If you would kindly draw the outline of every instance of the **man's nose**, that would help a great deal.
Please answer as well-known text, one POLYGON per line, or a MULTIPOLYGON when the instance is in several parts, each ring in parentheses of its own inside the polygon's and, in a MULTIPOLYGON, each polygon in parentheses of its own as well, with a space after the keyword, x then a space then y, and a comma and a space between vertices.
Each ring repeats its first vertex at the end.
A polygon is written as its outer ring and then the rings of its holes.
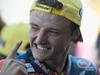
POLYGON ((45 31, 42 30, 38 32, 37 35, 35 42, 38 44, 45 44, 47 40, 47 36, 45 31))

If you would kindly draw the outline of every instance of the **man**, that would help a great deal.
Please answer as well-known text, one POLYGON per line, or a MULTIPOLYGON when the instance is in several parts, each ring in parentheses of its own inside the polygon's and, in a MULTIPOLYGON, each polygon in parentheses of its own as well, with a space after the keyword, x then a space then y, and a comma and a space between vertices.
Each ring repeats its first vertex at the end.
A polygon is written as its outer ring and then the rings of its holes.
POLYGON ((20 53, 22 54, 18 53, 17 52, 18 49, 22 42, 23 41, 18 41, 12 50, 12 52, 7 58, 3 64, 2 68, 1 69, 1 75, 98 75, 98 71, 95 65, 83 59, 74 57, 68 54, 69 47, 70 47, 72 42, 77 43, 75 42, 82 41, 82 38, 79 27, 80 27, 81 23, 81 10, 82 8, 80 0, 39 0, 34 2, 32 8, 30 12, 30 30, 29 34, 30 42, 31 49, 26 52, 20 53), (17 54, 17 57, 16 55, 17 54))

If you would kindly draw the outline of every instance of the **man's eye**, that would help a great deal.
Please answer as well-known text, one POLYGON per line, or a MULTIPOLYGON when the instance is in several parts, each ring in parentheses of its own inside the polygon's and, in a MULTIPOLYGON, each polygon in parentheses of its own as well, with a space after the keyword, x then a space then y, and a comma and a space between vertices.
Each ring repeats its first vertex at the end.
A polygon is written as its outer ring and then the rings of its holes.
POLYGON ((34 31, 38 31, 39 30, 39 26, 33 23, 30 23, 31 30, 34 31))
POLYGON ((55 36, 59 35, 59 32, 54 31, 50 31, 49 33, 50 35, 55 36))
POLYGON ((32 27, 30 28, 34 31, 38 31, 40 29, 37 27, 32 27))

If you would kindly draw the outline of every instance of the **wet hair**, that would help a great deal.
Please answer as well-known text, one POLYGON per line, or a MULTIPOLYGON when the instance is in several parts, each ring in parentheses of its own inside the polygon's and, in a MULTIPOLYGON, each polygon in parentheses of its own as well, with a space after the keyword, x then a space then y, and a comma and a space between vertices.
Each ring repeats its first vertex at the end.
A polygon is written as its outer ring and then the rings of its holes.
POLYGON ((71 26, 70 24, 71 28, 72 32, 73 31, 77 29, 79 29, 79 25, 75 24, 76 23, 71 22, 71 26))
MULTIPOLYGON (((76 23, 71 22, 70 29, 71 27, 71 34, 72 32, 72 35, 75 30, 80 31, 80 29, 79 25, 75 24, 76 23)), ((81 41, 82 43, 83 40, 81 36, 81 32, 78 34, 80 34, 76 40, 74 40, 74 43, 78 43, 76 42, 81 41)))

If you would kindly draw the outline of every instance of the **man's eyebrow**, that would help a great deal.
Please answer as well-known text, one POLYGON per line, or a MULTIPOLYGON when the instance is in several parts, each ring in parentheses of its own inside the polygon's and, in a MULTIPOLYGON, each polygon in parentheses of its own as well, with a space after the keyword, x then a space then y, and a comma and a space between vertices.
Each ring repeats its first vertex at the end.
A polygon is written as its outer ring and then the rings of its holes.
POLYGON ((38 26, 37 24, 33 23, 30 22, 29 24, 31 25, 38 26))
POLYGON ((56 31, 60 31, 60 29, 56 28, 47 28, 50 30, 56 31))

